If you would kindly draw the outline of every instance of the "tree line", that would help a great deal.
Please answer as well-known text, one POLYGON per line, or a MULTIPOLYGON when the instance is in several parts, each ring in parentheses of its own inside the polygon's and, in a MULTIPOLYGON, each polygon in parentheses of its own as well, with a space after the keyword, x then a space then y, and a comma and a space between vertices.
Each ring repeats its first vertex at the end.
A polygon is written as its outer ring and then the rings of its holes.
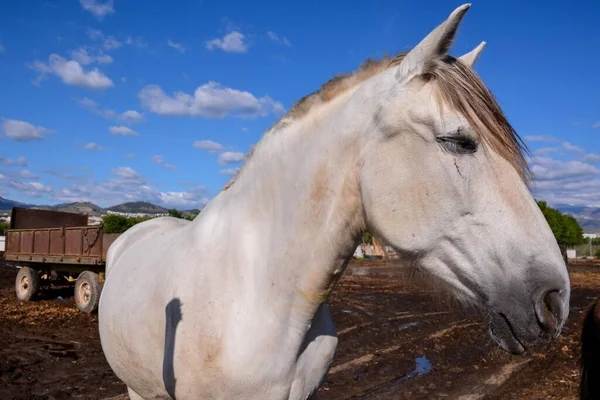
MULTIPOLYGON (((132 217, 116 214, 109 214, 103 217, 103 233, 122 233, 137 224, 156 217, 150 216, 132 217)), ((193 220, 198 214, 197 212, 189 213, 183 213, 175 209, 168 210, 168 215, 172 217, 189 220, 193 220)))

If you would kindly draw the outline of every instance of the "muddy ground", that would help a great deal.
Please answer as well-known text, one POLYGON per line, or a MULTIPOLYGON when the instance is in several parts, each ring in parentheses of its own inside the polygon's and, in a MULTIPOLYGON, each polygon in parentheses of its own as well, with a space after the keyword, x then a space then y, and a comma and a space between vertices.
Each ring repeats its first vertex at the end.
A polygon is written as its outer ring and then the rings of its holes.
MULTIPOLYGON (((485 324, 477 314, 464 311, 427 287, 408 279, 402 268, 379 261, 357 261, 352 263, 332 296, 331 307, 339 334, 339 346, 334 364, 320 392, 320 399, 496 399, 576 399, 579 375, 578 364, 579 333, 583 312, 600 293, 600 266, 569 266, 572 285, 571 312, 564 333, 556 343, 523 356, 510 356, 498 350, 488 337, 485 324)), ((43 300, 27 303, 19 302, 14 295, 15 269, 0 266, 0 399, 104 399, 124 393, 126 388, 112 373, 104 359, 98 339, 96 316, 76 311, 70 290, 46 293, 43 300)))

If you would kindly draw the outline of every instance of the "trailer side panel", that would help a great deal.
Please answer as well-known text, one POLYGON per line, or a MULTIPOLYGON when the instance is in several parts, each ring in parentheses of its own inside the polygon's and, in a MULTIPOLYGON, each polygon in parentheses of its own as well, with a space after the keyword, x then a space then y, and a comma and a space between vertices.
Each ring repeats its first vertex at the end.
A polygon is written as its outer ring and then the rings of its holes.
POLYGON ((84 226, 88 225, 88 215, 76 213, 50 210, 22 208, 23 207, 13 207, 11 211, 11 216, 10 229, 52 228, 59 227, 71 227, 84 226))
POLYGON ((91 264, 96 265, 104 262, 106 251, 104 247, 105 242, 101 226, 82 226, 73 227, 22 229, 11 229, 7 231, 7 243, 4 258, 10 261, 19 261, 40 262, 64 264, 91 264))

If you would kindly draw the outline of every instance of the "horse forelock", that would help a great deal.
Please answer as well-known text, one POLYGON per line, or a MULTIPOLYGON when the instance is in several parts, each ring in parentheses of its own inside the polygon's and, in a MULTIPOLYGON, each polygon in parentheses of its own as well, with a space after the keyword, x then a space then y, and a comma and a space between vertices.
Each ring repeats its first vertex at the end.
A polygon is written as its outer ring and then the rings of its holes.
POLYGON ((462 115, 477 134, 484 145, 493 150, 506 160, 514 167, 525 182, 529 182, 531 174, 524 155, 529 152, 525 144, 509 122, 492 93, 474 71, 460 60, 448 57, 445 67, 436 69, 431 73, 422 77, 427 80, 433 79, 437 87, 436 93, 440 102, 462 115))
MULTIPOLYGON (((436 93, 439 101, 462 115, 474 129, 485 146, 491 148, 510 163, 517 171, 524 181, 528 183, 531 175, 524 154, 529 152, 526 145, 511 125, 491 92, 475 72, 460 60, 448 56, 441 66, 430 73, 419 77, 425 80, 433 80, 437 87, 436 93)), ((408 52, 403 52, 391 57, 385 56, 378 60, 370 58, 364 61, 358 69, 353 72, 335 76, 325 83, 316 91, 299 99, 263 136, 276 134, 290 124, 307 116, 320 105, 326 104, 351 89, 363 83, 370 78, 400 64, 408 52)), ((259 142, 248 154, 244 163, 230 181, 223 187, 222 191, 229 189, 235 182, 245 166, 252 157, 259 142)))

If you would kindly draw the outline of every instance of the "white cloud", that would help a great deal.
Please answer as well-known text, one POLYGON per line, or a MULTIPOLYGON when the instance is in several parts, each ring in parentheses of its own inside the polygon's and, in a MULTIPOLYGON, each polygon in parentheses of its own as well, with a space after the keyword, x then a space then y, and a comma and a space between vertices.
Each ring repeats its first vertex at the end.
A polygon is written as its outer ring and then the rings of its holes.
POLYGON ((114 13, 114 1, 112 0, 100 1, 102 0, 79 0, 81 7, 85 10, 91 13, 98 18, 101 19, 107 15, 114 13))
POLYGON ((209 140, 199 140, 193 142, 193 147, 197 148, 195 149, 205 150, 211 153, 217 153, 222 151, 224 147, 220 144, 216 142, 209 140))
POLYGON ((120 179, 125 182, 134 183, 140 183, 140 184, 145 182, 144 178, 136 171, 129 167, 118 167, 111 171, 114 176, 120 179))
POLYGON ((0 156, 0 164, 6 166, 26 166, 27 164, 27 159, 23 156, 21 156, 16 159, 9 159, 2 156, 0 156))
POLYGON ((86 71, 78 61, 72 60, 67 61, 65 58, 54 53, 49 56, 48 64, 38 60, 30 65, 30 68, 38 72, 39 75, 33 83, 37 84, 46 79, 49 74, 57 75, 66 85, 82 87, 90 89, 106 89, 113 86, 113 81, 96 68, 86 71))
POLYGON ((206 191, 204 187, 200 187, 190 191, 180 191, 160 192, 158 196, 161 202, 164 204, 182 207, 202 207, 208 203, 208 199, 206 196, 206 191))
POLYGON ((569 144, 565 146, 563 142, 560 147, 570 150, 569 152, 558 152, 557 155, 566 159, 557 159, 546 156, 536 156, 527 160, 534 175, 534 180, 531 185, 537 199, 547 201, 551 204, 569 204, 585 206, 595 205, 600 207, 600 169, 593 164, 600 162, 600 154, 588 153, 577 147, 569 144), (574 159, 568 159, 570 155, 574 159))
POLYGON ((111 109, 102 108, 93 100, 89 98, 85 97, 77 100, 78 103, 89 111, 106 119, 112 119, 116 121, 121 122, 132 125, 133 124, 142 122, 144 119, 143 113, 133 110, 129 110, 119 114, 115 111, 111 109))
POLYGON ((545 200, 552 204, 569 204, 581 206, 600 206, 600 179, 589 179, 587 180, 564 180, 536 182, 533 186, 537 199, 545 200))
POLYGON ((101 30, 95 29, 88 29, 87 33, 89 38, 94 41, 98 41, 101 42, 101 47, 108 51, 113 50, 122 47, 123 44, 113 36, 105 36, 101 30))
POLYGON ((240 152, 224 152, 222 153, 221 153, 218 160, 218 164, 221 165, 233 164, 239 162, 241 162, 245 160, 245 154, 240 152))
POLYGON ((227 169, 223 169, 219 171, 221 174, 228 175, 234 175, 238 172, 239 168, 231 168, 227 169))
POLYGON ((27 179, 32 179, 36 180, 40 177, 36 174, 28 170, 24 169, 25 170, 22 170, 17 173, 20 178, 27 179))
POLYGON ((595 129, 600 128, 600 121, 595 123, 594 123, 592 127, 593 128, 595 129))
POLYGON ((584 161, 586 161, 594 163, 600 163, 600 154, 594 153, 590 153, 586 155, 585 154, 584 161))
POLYGON ((244 132, 248 132, 250 130, 248 128, 244 127, 243 127, 240 129, 244 132))
POLYGON ((103 43, 102 44, 103 48, 107 50, 111 50, 119 48, 122 46, 122 43, 113 37, 111 36, 110 36, 103 39, 103 43))
POLYGON ((585 153, 584 149, 581 148, 570 143, 565 141, 565 142, 562 143, 562 147, 567 150, 580 153, 585 153))
POLYGON ((12 180, 8 182, 8 186, 13 189, 18 191, 30 197, 40 197, 45 194, 52 192, 52 188, 43 184, 39 182, 25 182, 16 180, 12 180))
POLYGON ((172 170, 178 169, 177 168, 175 165, 166 163, 164 161, 164 157, 160 155, 155 155, 151 158, 154 163, 161 165, 163 165, 165 169, 172 170))
POLYGON ((38 180, 39 176, 36 174, 26 169, 21 169, 23 170, 11 171, 4 171, 2 175, 4 178, 2 179, 10 179, 17 180, 17 181, 22 179, 29 180, 38 180))
POLYGON ((556 152, 559 150, 557 148, 547 147, 545 148, 541 148, 534 151, 535 154, 540 155, 545 155, 549 153, 556 152))
POLYGON ((129 36, 126 39, 125 43, 128 45, 140 48, 144 48, 148 47, 148 46, 143 37, 139 36, 135 37, 129 36))
POLYGON ((86 150, 95 151, 102 151, 103 149, 103 147, 94 142, 90 142, 86 144, 85 143, 84 147, 86 150))
POLYGON ((572 177, 580 179, 586 176, 600 175, 600 170, 594 166, 580 161, 563 161, 557 160, 547 157, 533 157, 530 161, 531 168, 536 180, 545 180, 562 179, 572 177))
POLYGON ((126 153, 125 156, 127 158, 132 159, 136 157, 137 156, 133 153, 126 153))
POLYGON ((100 55, 96 56, 95 61, 100 64, 109 64, 113 62, 113 58, 109 55, 105 54, 100 55))
POLYGON ((183 44, 177 43, 170 40, 167 41, 168 46, 173 48, 179 52, 183 54, 184 53, 188 50, 183 44))
POLYGON ((138 95, 142 106, 159 115, 172 116, 200 116, 206 118, 223 118, 230 114, 239 118, 248 118, 264 116, 270 113, 280 114, 285 111, 283 105, 268 96, 257 98, 249 92, 221 86, 218 82, 210 81, 196 89, 193 95, 182 92, 175 92, 172 97, 168 95, 157 85, 148 85, 141 90, 138 95))
POLYGON ((35 126, 25 121, 17 120, 5 120, 2 125, 5 136, 12 140, 25 142, 26 141, 33 141, 42 140, 47 135, 54 132, 42 126, 35 126))
POLYGON ((524 140, 530 142, 558 142, 559 140, 554 137, 546 135, 534 135, 532 136, 526 136, 525 135, 524 140))
POLYGON ((102 31, 98 29, 90 28, 87 31, 88 36, 90 39, 95 41, 100 40, 104 38, 104 35, 102 31))
POLYGON ((217 38, 210 40, 206 42, 206 48, 210 50, 217 48, 229 53, 246 53, 248 49, 248 45, 244 42, 245 36, 241 33, 237 31, 234 31, 227 34, 222 38, 217 38))
POLYGON ((138 133, 131 129, 131 128, 123 126, 111 126, 110 125, 109 130, 113 135, 126 136, 138 136, 138 133))
POLYGON ((272 41, 276 43, 280 43, 286 46, 291 47, 291 44, 287 38, 283 36, 279 36, 275 33, 271 31, 267 31, 267 35, 271 41, 272 41))
POLYGON ((63 167, 57 167, 59 168, 47 169, 42 172, 46 174, 52 175, 61 179, 77 182, 89 182, 92 178, 90 169, 86 167, 81 168, 63 167), (79 173, 84 172, 84 175, 74 175, 71 171, 75 170, 79 173))
POLYGON ((81 99, 77 99, 77 101, 80 105, 88 110, 93 113, 107 119, 114 119, 117 117, 117 113, 114 110, 101 108, 95 101, 89 98, 85 97, 81 99))
POLYGON ((150 185, 141 174, 129 167, 120 167, 112 170, 112 178, 102 181, 89 180, 84 183, 61 188, 53 193, 54 200, 62 202, 91 201, 103 206, 108 206, 128 201, 147 201, 165 206, 190 208, 201 207, 208 202, 206 187, 199 185, 186 191, 162 191, 150 185))
POLYGON ((104 64, 109 64, 113 62, 113 58, 109 55, 99 52, 95 55, 90 54, 85 46, 75 50, 71 53, 71 58, 78 62, 82 65, 88 65, 93 63, 104 64))
POLYGON ((133 110, 129 110, 124 112, 119 116, 119 120, 129 124, 139 123, 143 121, 144 117, 143 113, 133 110))

